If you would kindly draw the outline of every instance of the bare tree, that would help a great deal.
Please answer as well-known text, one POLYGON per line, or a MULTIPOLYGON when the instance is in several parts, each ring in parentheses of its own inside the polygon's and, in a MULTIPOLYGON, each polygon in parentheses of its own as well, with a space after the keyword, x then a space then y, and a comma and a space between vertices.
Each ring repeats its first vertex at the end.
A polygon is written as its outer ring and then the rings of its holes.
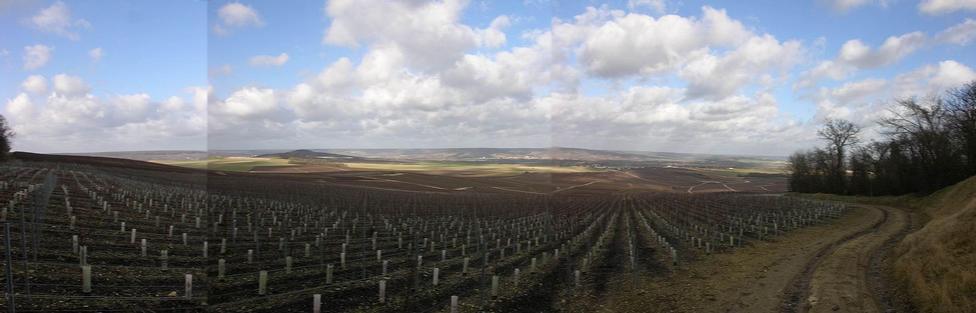
POLYGON ((841 119, 826 119, 824 125, 818 132, 818 136, 828 142, 828 149, 832 155, 832 162, 828 176, 829 183, 836 193, 844 190, 844 182, 846 174, 845 161, 845 152, 848 147, 855 145, 859 142, 858 135, 861 131, 860 127, 849 121, 841 119))
POLYGON ((965 155, 968 174, 972 175, 976 174, 976 80, 956 89, 950 90, 944 100, 944 104, 948 113, 949 125, 955 138, 962 147, 965 155))
POLYGON ((5 160, 8 156, 11 149, 11 141, 14 133, 9 127, 5 118, 0 114, 0 160, 5 160))
POLYGON ((950 117, 942 98, 928 98, 923 102, 913 98, 898 100, 895 107, 890 110, 891 117, 883 119, 880 124, 885 127, 887 134, 904 142, 915 169, 916 189, 929 192, 948 185, 962 177, 960 169, 962 160, 960 151, 954 144, 949 126, 950 117))

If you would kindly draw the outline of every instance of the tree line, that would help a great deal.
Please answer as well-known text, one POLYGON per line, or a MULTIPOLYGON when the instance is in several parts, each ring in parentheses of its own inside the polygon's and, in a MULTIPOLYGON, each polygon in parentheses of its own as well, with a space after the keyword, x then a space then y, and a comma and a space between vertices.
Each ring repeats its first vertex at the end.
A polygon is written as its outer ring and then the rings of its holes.
POLYGON ((826 146, 793 153, 788 160, 788 168, 790 172, 789 189, 794 192, 863 195, 897 195, 911 193, 929 193, 965 179, 976 174, 976 80, 935 96, 923 98, 912 97, 896 100, 889 109, 889 114, 877 122, 881 128, 881 138, 861 144, 861 127, 848 121, 839 119, 827 119, 817 135, 826 142, 826 146))

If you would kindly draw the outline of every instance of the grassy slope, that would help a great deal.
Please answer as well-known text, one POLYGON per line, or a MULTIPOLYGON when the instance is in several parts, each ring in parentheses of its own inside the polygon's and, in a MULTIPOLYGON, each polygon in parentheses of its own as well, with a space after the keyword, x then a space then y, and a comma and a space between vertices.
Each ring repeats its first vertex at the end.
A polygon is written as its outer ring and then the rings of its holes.
POLYGON ((922 229, 907 236, 897 247, 895 253, 895 276, 911 294, 913 302, 921 312, 976 312, 976 177, 971 177, 965 181, 942 190, 917 202, 917 207, 923 208, 930 220, 922 229))
POLYGON ((901 288, 911 295, 912 301, 919 311, 927 313, 976 312, 976 176, 925 197, 910 196, 861 197, 818 194, 801 196, 821 199, 903 207, 918 210, 924 214, 927 222, 921 229, 909 235, 895 247, 894 275, 901 288))

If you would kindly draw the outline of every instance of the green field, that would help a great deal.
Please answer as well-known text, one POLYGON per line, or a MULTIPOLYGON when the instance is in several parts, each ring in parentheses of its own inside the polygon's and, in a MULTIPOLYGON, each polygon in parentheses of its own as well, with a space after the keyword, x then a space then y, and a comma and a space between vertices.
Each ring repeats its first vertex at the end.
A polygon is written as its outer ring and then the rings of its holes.
POLYGON ((223 157, 221 158, 214 158, 203 160, 181 161, 154 161, 154 162, 171 165, 191 168, 215 170, 216 171, 223 171, 246 172, 257 166, 266 167, 283 167, 298 166, 298 164, 292 164, 286 159, 264 158, 242 157, 223 157))

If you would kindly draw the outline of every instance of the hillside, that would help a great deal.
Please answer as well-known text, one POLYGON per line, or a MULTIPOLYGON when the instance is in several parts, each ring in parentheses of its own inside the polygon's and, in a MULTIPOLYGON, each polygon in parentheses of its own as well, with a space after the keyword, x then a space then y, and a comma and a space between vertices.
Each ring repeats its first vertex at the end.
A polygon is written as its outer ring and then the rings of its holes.
POLYGON ((921 312, 976 312, 976 250, 976 177, 972 177, 964 181, 944 189, 919 201, 918 205, 930 219, 922 229, 907 236, 896 248, 894 269, 896 278, 909 293, 913 302, 921 312))
POLYGON ((323 159, 347 161, 352 160, 362 160, 363 158, 352 156, 339 154, 320 152, 304 149, 294 150, 294 151, 278 153, 264 154, 256 156, 259 158, 275 158, 290 159, 294 158, 303 159, 323 159))

